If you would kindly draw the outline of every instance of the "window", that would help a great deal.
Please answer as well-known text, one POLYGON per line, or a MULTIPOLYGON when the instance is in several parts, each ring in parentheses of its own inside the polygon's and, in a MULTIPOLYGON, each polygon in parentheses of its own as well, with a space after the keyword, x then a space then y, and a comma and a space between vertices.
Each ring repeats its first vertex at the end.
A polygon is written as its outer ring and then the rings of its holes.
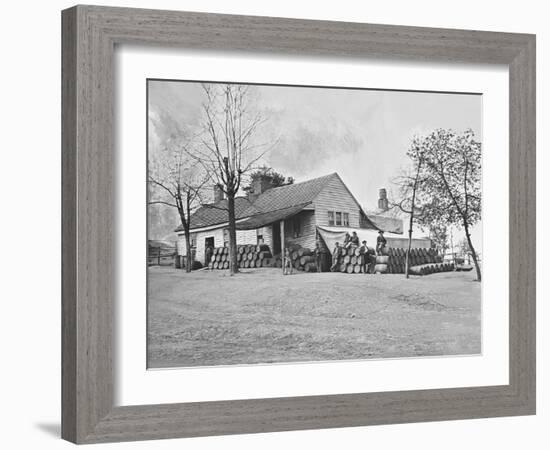
POLYGON ((343 225, 345 226, 349 226, 349 213, 343 213, 343 225))
POLYGON ((223 235, 224 247, 227 247, 229 244, 229 233, 228 229, 224 229, 223 231, 223 235))
POLYGON ((331 226, 344 226, 349 227, 349 213, 336 211, 328 211, 328 225, 331 226))
POLYGON ((264 229, 256 229, 257 239, 257 244, 260 245, 264 244, 263 236, 262 231, 264 229))
POLYGON ((192 248, 196 248, 197 242, 197 240, 196 235, 191 235, 190 240, 190 245, 192 248))

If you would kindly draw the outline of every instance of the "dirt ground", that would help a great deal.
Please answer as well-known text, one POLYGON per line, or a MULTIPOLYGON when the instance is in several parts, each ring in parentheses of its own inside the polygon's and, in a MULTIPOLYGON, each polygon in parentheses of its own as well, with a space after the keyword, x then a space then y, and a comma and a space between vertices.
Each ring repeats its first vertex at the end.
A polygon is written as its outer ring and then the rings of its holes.
POLYGON ((148 364, 150 368, 331 360, 471 354, 478 354, 481 350, 481 287, 473 272, 449 272, 405 279, 403 275, 353 275, 334 273, 282 275, 280 269, 249 269, 231 278, 226 271, 201 271, 187 274, 183 271, 165 267, 150 267, 148 284, 148 364))

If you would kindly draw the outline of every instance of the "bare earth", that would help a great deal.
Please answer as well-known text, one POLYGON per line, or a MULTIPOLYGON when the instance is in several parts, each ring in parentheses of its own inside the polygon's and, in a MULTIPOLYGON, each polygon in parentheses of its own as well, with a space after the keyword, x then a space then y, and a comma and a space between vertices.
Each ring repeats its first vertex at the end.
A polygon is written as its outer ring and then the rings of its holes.
POLYGON ((165 267, 151 267, 149 271, 148 298, 148 364, 149 368, 354 359, 469 354, 479 354, 481 350, 481 284, 473 281, 475 273, 450 272, 406 279, 401 275, 351 275, 336 273, 282 275, 281 269, 249 269, 231 278, 226 271, 201 271, 187 274, 183 271, 165 267))

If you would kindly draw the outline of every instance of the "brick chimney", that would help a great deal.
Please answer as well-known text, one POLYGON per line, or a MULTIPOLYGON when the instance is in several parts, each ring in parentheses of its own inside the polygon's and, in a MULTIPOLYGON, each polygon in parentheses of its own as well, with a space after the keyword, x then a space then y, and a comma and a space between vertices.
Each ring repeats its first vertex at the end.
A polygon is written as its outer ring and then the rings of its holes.
POLYGON ((265 177, 260 177, 252 181, 252 193, 255 195, 259 195, 271 188, 271 185, 269 180, 264 178, 265 177))
POLYGON ((214 203, 216 203, 222 200, 224 200, 224 193, 222 189, 219 185, 217 185, 217 184, 213 186, 214 199, 214 203))
POLYGON ((389 206, 387 196, 387 192, 385 188, 383 188, 379 189, 378 209, 385 212, 389 209, 389 206))

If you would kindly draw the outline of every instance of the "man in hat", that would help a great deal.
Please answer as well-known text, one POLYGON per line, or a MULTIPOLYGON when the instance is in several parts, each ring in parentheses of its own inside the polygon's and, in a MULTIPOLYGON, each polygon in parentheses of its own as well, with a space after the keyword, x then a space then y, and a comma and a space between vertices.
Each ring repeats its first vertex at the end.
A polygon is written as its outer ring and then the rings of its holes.
POLYGON ((383 255, 387 242, 385 238, 382 230, 380 230, 377 238, 376 251, 377 255, 383 255))
POLYGON ((369 251, 366 240, 364 240, 363 242, 362 240, 362 245, 360 248, 361 253, 360 260, 360 265, 362 273, 366 274, 368 270, 368 268, 370 261, 370 256, 369 251))
POLYGON ((341 248, 338 242, 336 242, 332 254, 332 265, 330 269, 331 272, 337 271, 336 270, 338 266, 338 259, 341 253, 341 248))

